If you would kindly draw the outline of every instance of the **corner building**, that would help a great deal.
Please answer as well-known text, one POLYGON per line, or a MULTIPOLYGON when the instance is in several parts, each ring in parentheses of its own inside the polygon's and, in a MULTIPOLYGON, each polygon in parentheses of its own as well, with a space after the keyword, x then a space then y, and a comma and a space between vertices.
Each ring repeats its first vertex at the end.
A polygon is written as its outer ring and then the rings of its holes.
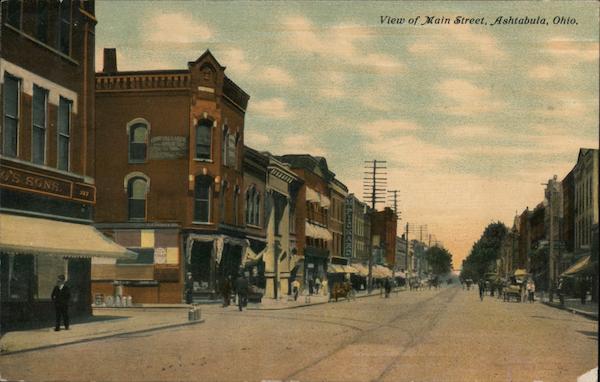
POLYGON ((97 226, 117 242, 138 254, 134 262, 119 261, 93 264, 92 271, 94 293, 113 294, 115 286, 122 285, 124 295, 132 295, 134 303, 181 303, 184 299, 184 275, 191 271, 194 282, 194 301, 217 298, 219 281, 226 277, 235 277, 240 270, 248 242, 245 236, 244 224, 242 159, 243 153, 244 119, 249 96, 224 74, 225 69, 208 50, 184 69, 144 71, 118 71, 115 49, 104 49, 104 70, 96 74, 96 162, 98 197, 97 226))
POLYGON ((94 32, 97 21, 94 15, 94 1, 28 1, 10 0, 1 2, 0 62, 0 207, 0 330, 7 330, 37 321, 45 323, 55 317, 51 294, 58 275, 65 275, 71 290, 70 313, 72 317, 91 314, 90 272, 92 258, 127 258, 128 252, 106 238, 92 226, 97 197, 93 161, 94 137, 94 32))

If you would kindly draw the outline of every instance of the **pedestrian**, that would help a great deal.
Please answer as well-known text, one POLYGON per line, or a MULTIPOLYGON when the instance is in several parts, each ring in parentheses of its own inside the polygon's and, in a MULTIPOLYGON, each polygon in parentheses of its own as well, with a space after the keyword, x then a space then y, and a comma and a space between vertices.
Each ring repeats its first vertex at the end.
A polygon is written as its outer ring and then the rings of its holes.
POLYGON ((314 292, 314 281, 312 277, 313 276, 309 276, 308 280, 309 288, 309 293, 311 296, 314 292))
POLYGON ((65 276, 60 274, 57 278, 57 284, 52 291, 51 298, 54 303, 55 308, 56 318, 55 331, 60 331, 61 318, 64 323, 65 329, 69 331, 69 319, 68 308, 70 300, 70 291, 69 287, 65 283, 65 276))
POLYGON ((294 297, 294 301, 297 301, 299 293, 300 287, 300 282, 297 280, 299 279, 294 279, 294 280, 291 285, 292 285, 292 292, 294 297))
POLYGON ((321 287, 321 281, 319 277, 317 276, 315 280, 315 285, 314 283, 315 289, 315 294, 319 295, 319 291, 321 287))
POLYGON ((391 283, 389 278, 386 278, 384 282, 385 296, 385 298, 389 298, 389 297, 391 290, 391 283))
POLYGON ((242 311, 244 306, 247 304, 247 300, 249 285, 248 281, 244 275, 240 274, 237 279, 235 285, 236 291, 238 298, 238 303, 239 311, 242 311))
POLYGON ((225 277, 222 284, 221 291, 223 299, 223 307, 227 307, 230 305, 231 293, 231 282, 229 278, 230 277, 225 277))
POLYGON ((588 288, 588 284, 586 279, 582 277, 582 278, 579 279, 579 293, 582 305, 585 305, 586 301, 588 288))
POLYGON ((535 285, 533 281, 534 280, 528 280, 526 288, 527 288, 528 299, 530 303, 533 303, 534 301, 535 285))
POLYGON ((192 304, 193 300, 193 279, 192 274, 191 272, 187 272, 186 276, 185 285, 185 298, 186 304, 192 304))
POLYGON ((480 300, 483 301, 483 299, 485 292, 485 283, 481 278, 478 283, 479 291, 480 300))

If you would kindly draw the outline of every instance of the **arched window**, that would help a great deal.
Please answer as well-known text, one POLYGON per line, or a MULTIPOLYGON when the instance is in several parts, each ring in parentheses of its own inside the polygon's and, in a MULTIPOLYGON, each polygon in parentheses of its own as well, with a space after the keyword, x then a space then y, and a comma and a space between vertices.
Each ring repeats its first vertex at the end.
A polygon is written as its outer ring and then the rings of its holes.
POLYGON ((234 194, 233 199, 233 224, 237 226, 239 222, 239 216, 238 218, 239 212, 239 186, 235 186, 234 190, 233 191, 234 194))
POLYGON ((144 220, 146 216, 146 203, 147 187, 147 183, 145 179, 140 177, 134 177, 129 180, 127 188, 128 196, 128 216, 130 220, 144 220))
POLYGON ((196 128, 196 159, 211 159, 211 151, 212 131, 212 127, 213 123, 207 119, 201 119, 196 128))
POLYGON ((246 211, 245 215, 246 219, 246 224, 258 226, 260 222, 260 194, 253 185, 247 190, 246 195, 246 211))
POLYGON ((260 195, 258 192, 255 194, 254 213, 254 217, 253 221, 256 226, 260 225, 260 195))
POLYGON ((129 131, 129 162, 143 162, 146 160, 147 150, 147 145, 148 129, 146 124, 142 123, 137 123, 130 126, 129 131))
POLYGON ((197 176, 195 180, 195 194, 194 217, 194 222, 208 223, 210 218, 210 208, 211 190, 212 178, 205 176, 197 176))

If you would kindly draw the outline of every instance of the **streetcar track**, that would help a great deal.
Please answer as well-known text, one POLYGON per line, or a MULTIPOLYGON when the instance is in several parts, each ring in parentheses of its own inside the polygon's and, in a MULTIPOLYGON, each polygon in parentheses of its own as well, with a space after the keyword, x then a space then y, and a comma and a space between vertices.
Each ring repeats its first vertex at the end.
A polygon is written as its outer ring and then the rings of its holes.
MULTIPOLYGON (((414 308, 407 311, 403 311, 385 322, 379 324, 372 328, 365 329, 352 338, 341 343, 330 351, 324 356, 317 359, 298 369, 284 378, 281 379, 286 380, 293 380, 297 378, 296 376, 305 371, 323 362, 342 350, 351 345, 356 343, 369 334, 384 327, 389 327, 391 323, 397 320, 401 316, 415 313, 427 308, 427 302, 435 299, 449 290, 454 292, 451 296, 450 300, 454 298, 458 290, 454 287, 449 289, 444 289, 439 293, 415 304, 414 308)), ((413 346, 418 338, 419 337, 407 331, 409 337, 408 346, 402 346, 405 348, 400 355, 404 353, 408 347, 413 346)), ((441 304, 439 310, 442 310, 445 304, 441 304)), ((383 375, 383 372, 379 377, 374 380, 379 380, 383 375)), ((384 371, 385 373, 390 366, 388 365, 384 371)), ((397 358, 399 357, 394 357, 394 362, 397 358)))

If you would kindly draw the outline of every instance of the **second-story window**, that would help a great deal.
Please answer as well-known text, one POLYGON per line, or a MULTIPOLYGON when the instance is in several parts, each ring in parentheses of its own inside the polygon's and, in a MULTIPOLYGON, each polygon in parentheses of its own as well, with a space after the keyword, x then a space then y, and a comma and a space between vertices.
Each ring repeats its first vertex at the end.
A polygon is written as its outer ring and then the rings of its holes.
POLYGON ((247 190, 246 195, 246 210, 245 214, 246 224, 257 226, 261 225, 260 224, 260 194, 253 185, 247 190))
POLYGON ((70 55, 71 37, 71 0, 63 0, 59 2, 57 37, 57 47, 59 51, 67 55, 70 55))
POLYGON ((36 38, 40 41, 44 43, 48 43, 48 6, 49 2, 45 0, 37 0, 36 17, 36 38))
POLYGON ((128 210, 128 216, 130 220, 144 220, 146 216, 146 203, 147 187, 147 183, 145 179, 140 177, 136 177, 129 180, 128 185, 128 199, 129 203, 128 210))
POLYGON ((2 138, 2 154, 6 156, 17 157, 19 117, 19 104, 20 80, 17 78, 5 73, 4 78, 3 100, 4 112, 2 138))
POLYGON ((60 96, 58 115, 58 144, 57 167, 58 169, 68 171, 69 169, 70 136, 71 114, 72 102, 60 96))
POLYGON ((195 180, 195 191, 194 220, 195 222, 208 223, 210 220, 210 209, 211 189, 211 185, 212 181, 209 177, 203 176, 197 176, 195 180))
POLYGON ((46 132, 47 102, 47 90, 34 85, 33 90, 33 103, 32 136, 32 162, 38 164, 45 164, 46 152, 46 132))
POLYGON ((22 0, 7 0, 7 15, 6 20, 7 24, 20 29, 21 25, 21 12, 22 0))
POLYGON ((134 163, 139 162, 143 162, 146 160, 147 150, 147 142, 148 130, 146 125, 142 123, 131 125, 129 133, 129 161, 134 163))
POLYGON ((212 127, 212 123, 209 119, 204 119, 198 122, 196 129, 196 158, 210 160, 211 158, 212 127))

